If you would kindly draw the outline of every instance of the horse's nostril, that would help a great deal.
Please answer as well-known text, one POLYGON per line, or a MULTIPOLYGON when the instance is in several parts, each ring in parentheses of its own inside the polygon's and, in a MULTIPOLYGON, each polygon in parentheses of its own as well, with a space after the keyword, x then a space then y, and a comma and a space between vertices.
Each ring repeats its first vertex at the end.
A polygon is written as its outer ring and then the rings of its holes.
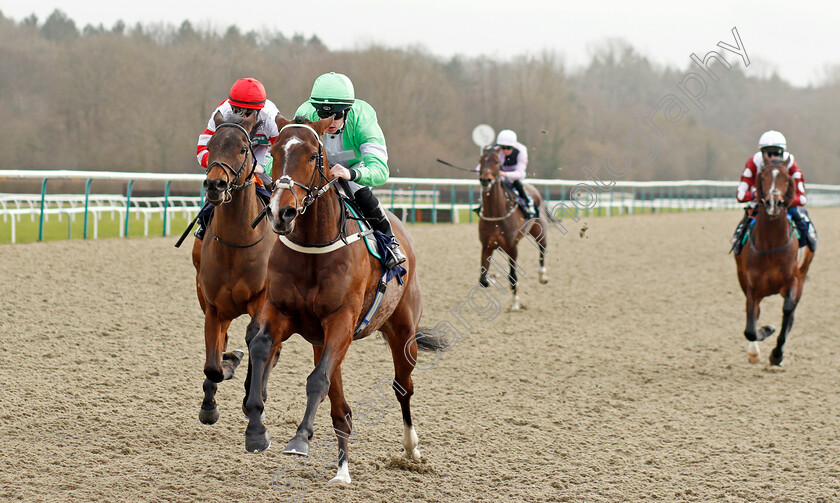
POLYGON ((295 218, 296 214, 296 209, 289 207, 282 210, 279 215, 281 220, 287 223, 291 222, 295 218))

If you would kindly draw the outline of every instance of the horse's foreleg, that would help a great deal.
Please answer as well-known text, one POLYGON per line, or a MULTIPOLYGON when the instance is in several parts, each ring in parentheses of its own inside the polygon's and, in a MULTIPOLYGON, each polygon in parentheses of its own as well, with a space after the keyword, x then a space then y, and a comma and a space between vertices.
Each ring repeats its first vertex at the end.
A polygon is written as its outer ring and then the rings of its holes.
POLYGON ((246 430, 246 451, 251 452, 257 452, 267 449, 270 445, 270 440, 263 422, 264 412, 264 402, 262 394, 266 374, 271 360, 279 351, 282 344, 291 334, 291 325, 288 319, 278 313, 267 302, 260 317, 260 329, 250 342, 249 347, 249 371, 250 377, 245 404, 245 412, 249 420, 246 430))
POLYGON ((313 435, 314 429, 314 420, 318 407, 327 395, 330 388, 330 378, 343 361, 352 339, 352 333, 355 317, 352 313, 358 311, 349 307, 330 316, 322 321, 322 326, 324 333, 324 341, 323 352, 319 361, 312 373, 308 376, 306 385, 307 403, 303 418, 294 436, 288 443, 283 452, 287 454, 308 455, 309 449, 309 442, 313 435))
POLYGON ((493 250, 487 246, 483 246, 482 249, 479 284, 485 288, 490 286, 487 278, 487 274, 489 269, 490 263, 490 259, 493 250))
POLYGON ((784 294, 783 313, 783 318, 780 332, 777 338, 777 342, 775 347, 771 352, 769 359, 771 365, 776 366, 781 366, 783 358, 783 348, 794 321, 794 313, 799 299, 801 295, 801 289, 797 283, 796 283, 784 294))
POLYGON ((217 383, 223 381, 224 375, 221 363, 221 353, 222 335, 226 327, 222 321, 218 319, 217 309, 211 305, 207 305, 205 309, 205 335, 206 357, 204 368, 204 373, 206 377, 203 387, 204 395, 200 410, 199 419, 204 424, 213 424, 219 419, 219 413, 215 399, 217 388, 217 383))
POLYGON ((752 291, 746 291, 746 327, 743 333, 748 341, 747 355, 749 363, 758 363, 759 359, 759 349, 756 331, 756 324, 759 314, 759 299, 756 298, 752 291))

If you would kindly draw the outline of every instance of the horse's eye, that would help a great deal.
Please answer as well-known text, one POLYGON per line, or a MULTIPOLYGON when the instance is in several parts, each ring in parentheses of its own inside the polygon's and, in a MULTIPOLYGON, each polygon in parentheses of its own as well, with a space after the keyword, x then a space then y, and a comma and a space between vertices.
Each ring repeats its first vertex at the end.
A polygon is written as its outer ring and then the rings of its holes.
POLYGON ((240 151, 241 154, 245 154, 247 151, 247 147, 245 146, 243 146, 240 151))
POLYGON ((310 161, 315 161, 317 158, 317 154, 313 153, 310 158, 310 161))

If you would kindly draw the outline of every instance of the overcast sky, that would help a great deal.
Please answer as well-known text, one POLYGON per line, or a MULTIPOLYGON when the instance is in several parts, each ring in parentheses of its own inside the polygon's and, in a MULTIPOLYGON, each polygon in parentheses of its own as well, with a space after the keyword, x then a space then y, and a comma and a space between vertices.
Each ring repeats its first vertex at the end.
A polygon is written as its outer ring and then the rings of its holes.
MULTIPOLYGON (((159 23, 178 25, 187 19, 197 28, 210 28, 223 31, 233 23, 243 31, 279 31, 289 38, 294 34, 315 35, 330 49, 354 49, 374 43, 390 47, 416 46, 443 57, 485 55, 502 59, 549 50, 561 55, 571 69, 588 61, 592 47, 609 38, 622 38, 654 62, 686 69, 692 52, 702 57, 721 41, 734 45, 731 29, 736 26, 751 62, 747 74, 768 75, 774 70, 784 79, 796 85, 820 84, 827 66, 840 64, 840 2, 835 0, 816 2, 766 1, 693 1, 657 0, 637 2, 594 0, 563 1, 555 0, 425 0, 419 1, 387 0, 312 0, 252 2, 207 0, 178 2, 170 0, 119 1, 79 0, 25 2, 20 0, 0 0, 0 13, 18 21, 34 13, 41 24, 56 7, 66 13, 81 30, 86 24, 113 26, 118 19, 129 25, 159 23)), ((736 55, 723 51, 730 63, 739 60, 736 55)))

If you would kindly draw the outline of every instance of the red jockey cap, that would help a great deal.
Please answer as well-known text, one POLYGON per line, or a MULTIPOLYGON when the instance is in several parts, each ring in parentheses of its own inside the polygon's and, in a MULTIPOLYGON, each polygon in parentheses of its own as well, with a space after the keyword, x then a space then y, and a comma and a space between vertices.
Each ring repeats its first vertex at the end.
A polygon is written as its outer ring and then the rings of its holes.
POLYGON ((266 99, 266 92, 262 83, 254 78, 243 78, 236 81, 230 90, 229 99, 231 106, 252 109, 263 109, 266 99))

